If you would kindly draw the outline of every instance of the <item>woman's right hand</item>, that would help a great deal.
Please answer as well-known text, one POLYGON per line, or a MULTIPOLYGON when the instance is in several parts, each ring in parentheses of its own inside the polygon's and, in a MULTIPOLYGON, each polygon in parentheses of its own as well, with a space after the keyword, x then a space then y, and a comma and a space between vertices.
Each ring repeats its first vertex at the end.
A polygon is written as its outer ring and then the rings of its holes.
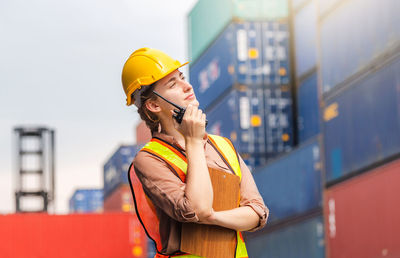
MULTIPOLYGON (((197 108, 197 107, 190 104, 187 107, 181 123, 182 124, 178 124, 174 118, 174 122, 175 128, 184 136, 185 140, 193 139, 197 139, 201 140, 204 138, 205 134, 205 126, 206 116, 202 111, 202 110, 197 108)), ((171 113, 174 114, 173 110, 171 113)))

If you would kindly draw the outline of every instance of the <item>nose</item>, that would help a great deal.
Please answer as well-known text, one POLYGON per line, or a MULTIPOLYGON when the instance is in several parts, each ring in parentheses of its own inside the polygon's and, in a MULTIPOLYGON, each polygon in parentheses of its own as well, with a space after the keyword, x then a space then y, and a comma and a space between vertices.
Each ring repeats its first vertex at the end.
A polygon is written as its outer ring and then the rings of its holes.
POLYGON ((192 90, 192 85, 188 82, 184 80, 181 80, 182 86, 184 92, 188 92, 188 91, 192 90))

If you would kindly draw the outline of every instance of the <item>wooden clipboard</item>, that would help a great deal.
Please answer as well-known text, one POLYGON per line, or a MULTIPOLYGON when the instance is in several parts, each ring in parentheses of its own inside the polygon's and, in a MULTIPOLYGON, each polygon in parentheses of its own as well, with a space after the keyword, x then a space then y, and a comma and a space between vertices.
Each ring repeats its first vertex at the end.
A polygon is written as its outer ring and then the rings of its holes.
MULTIPOLYGON (((236 231, 218 226, 193 223, 182 223, 181 246, 181 251, 198 256, 209 258, 231 258, 235 257, 236 239, 236 231)), ((213 188, 213 210, 218 211, 227 210, 235 208, 239 206, 240 190, 240 178, 236 175, 227 173, 213 168, 209 168, 210 176, 213 188)))

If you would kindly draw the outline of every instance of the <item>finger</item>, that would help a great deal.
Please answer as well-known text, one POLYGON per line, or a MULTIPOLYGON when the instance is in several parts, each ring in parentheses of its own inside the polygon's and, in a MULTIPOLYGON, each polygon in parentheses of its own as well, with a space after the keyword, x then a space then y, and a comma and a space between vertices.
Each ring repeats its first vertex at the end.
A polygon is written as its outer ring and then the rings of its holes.
POLYGON ((184 116, 189 117, 191 117, 193 112, 193 105, 189 104, 186 109, 185 114, 184 116))
POLYGON ((201 120, 204 125, 205 125, 206 118, 206 114, 204 113, 202 113, 201 120))
POLYGON ((192 114, 191 114, 193 118, 196 118, 197 116, 198 111, 198 107, 191 105, 192 109, 192 114))
POLYGON ((197 112, 197 119, 201 120, 202 118, 203 113, 201 109, 198 109, 197 112))

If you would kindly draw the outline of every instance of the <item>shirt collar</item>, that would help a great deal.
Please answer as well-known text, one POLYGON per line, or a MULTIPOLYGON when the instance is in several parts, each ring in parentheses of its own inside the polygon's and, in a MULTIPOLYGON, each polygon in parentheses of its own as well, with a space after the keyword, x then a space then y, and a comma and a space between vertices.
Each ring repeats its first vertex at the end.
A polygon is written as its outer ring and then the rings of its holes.
MULTIPOLYGON (((185 151, 185 150, 177 141, 173 136, 165 134, 166 133, 157 132, 153 132, 153 137, 155 137, 160 138, 160 139, 165 141, 170 144, 176 146, 182 150, 185 151)), ((204 141, 204 148, 205 148, 207 141, 204 141)), ((208 135, 206 132, 206 136, 205 139, 208 139, 208 135)))

